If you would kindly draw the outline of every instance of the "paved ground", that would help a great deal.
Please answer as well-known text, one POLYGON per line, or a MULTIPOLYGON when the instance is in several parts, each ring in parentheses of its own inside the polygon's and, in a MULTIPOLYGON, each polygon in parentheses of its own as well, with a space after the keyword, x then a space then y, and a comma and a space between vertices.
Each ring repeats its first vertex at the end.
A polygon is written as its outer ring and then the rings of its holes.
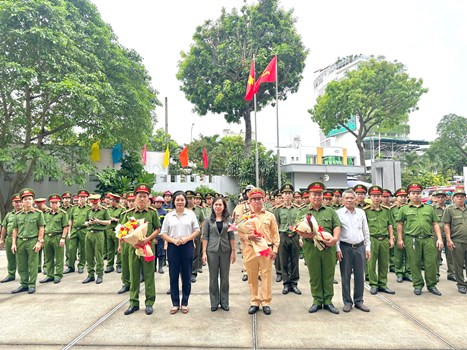
MULTIPOLYGON (((231 292, 230 311, 210 311, 207 271, 199 275, 197 283, 193 284, 189 314, 169 315, 170 297, 166 293, 168 286, 168 273, 156 275, 156 286, 157 298, 153 315, 146 316, 143 309, 130 316, 124 316, 123 312, 128 306, 128 294, 120 295, 116 293, 121 286, 119 274, 113 273, 104 276, 104 284, 82 284, 85 274, 66 275, 60 284, 38 285, 36 294, 13 295, 9 293, 19 285, 18 280, 0 285, 0 314, 2 326, 0 332, 0 349, 139 349, 144 348, 167 349, 417 349, 467 349, 467 297, 458 293, 455 282, 447 281, 444 266, 438 287, 444 296, 437 297, 425 291, 421 296, 415 296, 410 282, 396 283, 394 274, 389 275, 389 287, 396 290, 396 295, 370 295, 366 289, 365 302, 371 309, 370 314, 354 309, 349 313, 331 314, 325 309, 313 314, 308 313, 311 301, 307 270, 301 259, 301 281, 299 285, 303 292, 301 296, 292 294, 281 295, 282 284, 273 282, 272 316, 266 316, 261 312, 254 316, 248 316, 249 295, 247 282, 241 282, 240 265, 238 261, 231 270, 230 286, 231 292)), ((335 288, 334 305, 342 310, 341 290, 339 283, 335 288)), ((5 251, 0 251, 0 279, 6 275, 5 251)), ((338 268, 335 274, 340 283, 338 268)))

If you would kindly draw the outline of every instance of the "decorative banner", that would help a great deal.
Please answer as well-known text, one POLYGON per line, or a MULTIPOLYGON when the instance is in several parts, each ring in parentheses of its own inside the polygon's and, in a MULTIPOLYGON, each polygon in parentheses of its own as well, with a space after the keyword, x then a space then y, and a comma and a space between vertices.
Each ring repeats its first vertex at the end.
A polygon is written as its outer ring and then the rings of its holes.
POLYGON ((254 82, 255 76, 255 67, 254 60, 252 60, 249 76, 248 78, 246 90, 245 101, 251 101, 255 92, 255 80, 254 82))
POLYGON ((145 165, 147 162, 147 154, 146 145, 145 143, 142 149, 141 157, 142 159, 142 163, 145 165))
POLYGON ((254 93, 256 94, 259 90, 261 83, 271 82, 275 82, 276 80, 276 74, 277 56, 274 56, 274 57, 263 72, 258 79, 255 84, 254 93))
POLYGON ((186 146, 180 154, 179 157, 180 162, 182 167, 187 167, 188 165, 188 146, 186 146))
POLYGON ((207 169, 209 165, 209 162, 206 149, 204 146, 203 151, 203 165, 204 169, 207 169))
POLYGON ((99 162, 100 160, 100 148, 99 150, 100 141, 96 141, 96 142, 92 144, 91 149, 90 156, 90 160, 95 162, 99 162))
POLYGON ((164 157, 164 161, 163 164, 164 168, 167 168, 169 164, 170 158, 170 154, 168 145, 167 145, 164 157))
POLYGON ((116 144, 112 150, 112 160, 114 164, 120 163, 123 157, 123 147, 121 143, 117 144, 116 144))

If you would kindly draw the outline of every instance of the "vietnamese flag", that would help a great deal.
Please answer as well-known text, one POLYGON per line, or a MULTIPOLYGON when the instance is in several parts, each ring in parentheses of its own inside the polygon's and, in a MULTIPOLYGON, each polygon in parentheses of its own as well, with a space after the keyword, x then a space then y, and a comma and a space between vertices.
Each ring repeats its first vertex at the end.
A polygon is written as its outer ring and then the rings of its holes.
POLYGON ((251 66, 246 88, 246 94, 244 100, 246 101, 251 101, 255 92, 255 80, 254 82, 255 76, 255 67, 254 60, 252 60, 251 66))
POLYGON ((182 151, 179 156, 179 159, 182 167, 187 167, 188 165, 188 146, 186 146, 182 151))
POLYGON ((206 149, 204 146, 203 151, 203 165, 204 169, 207 169, 209 165, 209 163, 206 149))
POLYGON ((260 85, 261 83, 274 82, 276 81, 276 71, 277 59, 277 55, 273 57, 273 58, 268 65, 256 82, 254 86, 254 94, 255 94, 259 91, 260 85))

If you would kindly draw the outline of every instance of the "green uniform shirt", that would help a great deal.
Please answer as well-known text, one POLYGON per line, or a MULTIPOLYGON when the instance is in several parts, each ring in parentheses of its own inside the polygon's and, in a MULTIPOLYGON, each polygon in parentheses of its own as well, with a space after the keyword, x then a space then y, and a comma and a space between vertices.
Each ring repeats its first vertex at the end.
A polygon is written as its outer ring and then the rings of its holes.
POLYGON ((15 210, 7 213, 1 224, 6 230, 7 236, 11 237, 13 230, 13 225, 16 214, 15 210))
MULTIPOLYGON (((109 216, 111 218, 115 218, 119 219, 124 210, 124 208, 119 206, 117 207, 110 206, 107 210, 108 210, 109 216)), ((110 230, 114 230, 118 223, 118 221, 116 222, 112 221, 110 225, 109 225, 106 227, 110 230)))
POLYGON ((133 217, 137 220, 144 219, 148 224, 147 237, 149 237, 155 230, 160 228, 161 226, 158 214, 155 208, 150 207, 141 211, 136 208, 134 209, 128 210, 122 213, 120 223, 123 224, 130 220, 131 217, 133 217))
POLYGON ((87 213, 90 209, 89 207, 85 205, 86 206, 77 206, 73 207, 71 219, 73 228, 81 228, 83 227, 87 217, 87 213))
POLYGON ((205 219, 206 218, 205 213, 203 208, 195 205, 191 210, 193 210, 200 226, 205 219))
POLYGON ((72 215, 72 212, 75 206, 71 205, 67 207, 63 207, 63 205, 60 209, 64 210, 65 211, 66 211, 68 218, 69 219, 71 219, 72 215))
POLYGON ((289 227, 296 224, 297 216, 299 212, 299 207, 292 203, 290 207, 287 207, 283 204, 275 208, 274 213, 276 220, 278 224, 278 228, 279 232, 290 232, 289 227))
POLYGON ((442 219, 442 222, 450 225, 451 239, 457 242, 467 244, 467 207, 460 209, 455 205, 451 205, 445 209, 442 219))
POLYGON ((15 215, 15 219, 12 227, 18 229, 18 238, 31 238, 38 237, 39 228, 42 226, 45 226, 44 214, 40 211, 35 209, 28 212, 20 211, 15 215))
MULTIPOLYGON (((109 215, 108 210, 103 207, 99 206, 96 210, 91 208, 87 213, 86 221, 89 221, 93 219, 104 220, 110 220, 110 216, 109 215)), ((106 230, 108 225, 97 224, 93 224, 88 226, 89 230, 98 231, 104 231, 106 230)))
POLYGON ((45 234, 56 234, 60 233, 60 235, 63 231, 63 228, 68 226, 68 216, 66 212, 66 211, 59 209, 60 210, 54 213, 52 211, 48 213, 44 214, 46 224, 45 227, 45 234))
POLYGON ((403 229, 403 233, 404 235, 425 237, 432 236, 432 224, 435 222, 440 222, 432 206, 426 205, 422 203, 418 207, 410 204, 401 207, 397 220, 398 222, 402 222, 404 224, 403 229))
POLYGON ((338 216, 335 210, 329 207, 323 205, 317 210, 311 205, 300 209, 298 216, 299 219, 303 218, 307 214, 309 213, 313 215, 317 221, 319 226, 320 226, 326 231, 333 235, 334 228, 342 226, 338 216))
POLYGON ((367 219, 370 235, 375 237, 384 236, 389 236, 388 226, 392 225, 393 221, 391 213, 388 208, 382 207, 378 210, 373 206, 369 206, 364 209, 367 219))
MULTIPOLYGON (((436 204, 432 207, 435 209, 436 215, 437 215, 440 222, 441 222, 443 215, 444 212, 447 206, 443 207, 438 206, 438 204, 436 204)), ((445 236, 444 229, 444 225, 441 224, 440 227, 440 229, 442 236, 445 236)))
POLYGON ((397 203, 390 208, 392 217, 393 217, 393 224, 395 235, 396 237, 397 235, 397 220, 399 213, 400 210, 404 205, 399 206, 397 203))
POLYGON ((212 213, 212 209, 213 211, 212 207, 207 207, 203 208, 204 210, 204 214, 206 219, 210 218, 212 213))

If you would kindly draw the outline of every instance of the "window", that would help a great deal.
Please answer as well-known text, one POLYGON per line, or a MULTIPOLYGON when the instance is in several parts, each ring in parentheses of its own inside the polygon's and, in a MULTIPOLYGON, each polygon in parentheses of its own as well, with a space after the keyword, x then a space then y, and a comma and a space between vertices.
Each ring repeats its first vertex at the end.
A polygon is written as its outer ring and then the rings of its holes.
POLYGON ((316 164, 316 156, 314 155, 307 154, 306 157, 306 164, 316 164))

